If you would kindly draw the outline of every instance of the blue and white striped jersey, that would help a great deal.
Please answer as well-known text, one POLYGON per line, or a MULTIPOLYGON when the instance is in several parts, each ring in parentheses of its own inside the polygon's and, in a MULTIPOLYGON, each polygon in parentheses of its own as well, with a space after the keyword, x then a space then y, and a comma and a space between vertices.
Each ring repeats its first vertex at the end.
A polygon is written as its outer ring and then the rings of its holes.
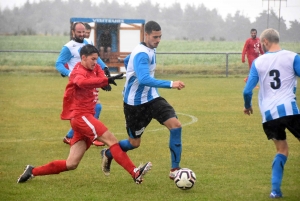
POLYGON ((83 39, 86 40, 88 44, 94 45, 92 40, 88 38, 83 39))
MULTIPOLYGON (((92 41, 90 40, 84 39, 83 43, 79 43, 73 40, 69 41, 68 43, 64 45, 56 62, 56 68, 61 74, 65 76, 69 76, 70 73, 73 69, 76 64, 77 63, 81 61, 80 56, 80 51, 83 46, 87 44, 91 44, 92 41), (65 66, 65 64, 68 64, 68 70, 65 66)), ((97 63, 101 66, 102 70, 107 65, 98 57, 97 63)))
POLYGON ((123 98, 124 102, 130 105, 139 105, 150 101, 160 96, 159 95, 157 88, 171 88, 173 83, 172 81, 160 80, 154 78, 154 76, 156 65, 156 56, 155 49, 149 48, 142 43, 134 49, 130 55, 126 69, 126 80, 125 85, 123 91, 123 98))
POLYGON ((285 116, 300 114, 300 112, 296 102, 296 98, 295 93, 297 85, 297 76, 300 76, 300 56, 293 52, 285 50, 281 50, 276 52, 267 52, 263 55, 257 58, 253 63, 251 67, 248 80, 244 89, 244 93, 245 108, 251 107, 252 91, 259 81, 260 87, 258 97, 259 106, 262 117, 262 123, 285 116))

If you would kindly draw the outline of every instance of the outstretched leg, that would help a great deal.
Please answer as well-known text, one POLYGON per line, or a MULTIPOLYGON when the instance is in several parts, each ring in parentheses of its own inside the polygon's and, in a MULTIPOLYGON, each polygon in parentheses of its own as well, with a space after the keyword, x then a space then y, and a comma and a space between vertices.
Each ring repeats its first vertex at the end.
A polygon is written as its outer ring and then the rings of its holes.
MULTIPOLYGON (((108 131, 106 131, 102 136, 98 137, 98 139, 106 143, 109 147, 109 151, 111 155, 111 159, 114 158, 116 162, 120 165, 130 174, 131 174, 134 180, 137 184, 140 184, 143 180, 143 175, 147 173, 151 168, 152 166, 151 162, 149 162, 144 165, 137 168, 135 166, 126 153, 126 152, 123 151, 114 135, 108 131)), ((125 143, 128 145, 126 141, 125 139, 125 143)))
MULTIPOLYGON (((100 154, 102 158, 102 170, 106 176, 110 175, 110 169, 111 163, 113 159, 113 155, 111 153, 110 149, 104 149, 102 150, 101 150, 100 154)), ((133 149, 137 148, 132 145, 128 139, 124 139, 124 140, 119 141, 119 144, 122 150, 122 151, 126 152, 133 149)), ((140 139, 136 139, 138 140, 139 143, 140 141, 140 139)), ((134 140, 133 138, 132 140, 134 140)))
POLYGON ((42 166, 34 167, 30 165, 27 165, 24 172, 23 173, 18 179, 17 183, 23 183, 36 176, 41 176, 45 175, 58 174, 65 171, 72 170, 76 169, 84 154, 86 150, 86 145, 85 141, 79 141, 72 146, 71 146, 69 155, 67 159, 68 160, 55 160, 42 166))

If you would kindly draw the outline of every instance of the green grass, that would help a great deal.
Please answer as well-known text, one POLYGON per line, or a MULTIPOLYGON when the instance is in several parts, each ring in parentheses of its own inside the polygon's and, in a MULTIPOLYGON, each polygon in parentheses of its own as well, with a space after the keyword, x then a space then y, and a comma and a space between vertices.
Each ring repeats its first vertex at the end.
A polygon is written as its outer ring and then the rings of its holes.
POLYGON ((0 44, 1 42, 0 50, 43 50, 56 51, 60 51, 63 45, 67 43, 70 39, 70 37, 68 36, 41 36, 37 35, 39 36, 0 36, 0 44))
MULTIPOLYGON (((203 53, 207 52, 222 53, 241 53, 244 44, 243 42, 211 41, 185 41, 181 40, 169 41, 162 40, 158 48, 157 60, 158 64, 157 73, 190 74, 215 75, 224 77, 226 74, 226 54, 158 54, 165 52, 199 52, 203 53)), ((8 71, 31 70, 36 71, 38 66, 42 70, 55 72, 55 62, 58 56, 58 53, 37 53, 15 52, 0 52, 0 71, 8 71)), ((0 36, 0 50, 25 50, 60 51, 63 45, 69 41, 69 36, 0 36)), ((241 63, 241 54, 229 54, 228 61, 228 72, 229 76, 233 76, 244 75, 248 73, 248 63, 241 63)), ((282 48, 300 53, 300 43, 284 43, 280 44, 282 48)))
MULTIPOLYGON (((257 88, 253 95, 254 115, 249 117, 243 114, 243 106, 242 91, 244 83, 242 78, 231 77, 227 78, 207 77, 200 75, 159 75, 161 79, 181 80, 185 82, 186 88, 180 91, 176 90, 160 89, 160 93, 173 105, 183 126, 183 149, 181 166, 191 168, 197 174, 197 181, 193 189, 186 191, 178 190, 168 176, 170 161, 168 145, 169 132, 154 121, 147 128, 142 138, 141 148, 127 153, 137 166, 141 162, 152 161, 153 169, 146 175, 144 183, 138 186, 132 180, 129 174, 113 161, 110 177, 105 177, 101 171, 99 153, 102 148, 93 146, 89 149, 76 170, 55 175, 38 177, 21 185, 15 182, 26 164, 41 165, 56 159, 66 159, 70 148, 61 141, 69 128, 69 122, 60 120, 63 93, 67 80, 62 78, 57 74, 22 71, 9 73, 0 72, 0 155, 0 200, 128 200, 163 201, 168 200, 177 201, 182 200, 233 201, 260 201, 269 200, 271 165, 275 152, 275 148, 272 142, 267 140, 261 125, 261 117, 257 104, 257 88)), ((110 92, 100 91, 100 99, 103 105, 103 109, 100 118, 119 139, 127 138, 123 116, 121 91, 125 80, 119 80, 118 85, 110 92)), ((300 149, 299 142, 288 132, 288 140, 290 148, 290 156, 286 164, 282 188, 286 201, 300 201, 299 185, 300 149)))

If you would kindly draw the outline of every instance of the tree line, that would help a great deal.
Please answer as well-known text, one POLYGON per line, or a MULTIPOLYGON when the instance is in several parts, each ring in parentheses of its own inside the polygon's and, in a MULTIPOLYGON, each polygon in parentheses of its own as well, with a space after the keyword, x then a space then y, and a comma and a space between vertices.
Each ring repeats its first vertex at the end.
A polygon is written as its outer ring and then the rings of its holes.
POLYGON ((195 40, 243 41, 250 36, 250 29, 255 27, 258 31, 258 37, 263 29, 270 28, 274 28, 278 30, 278 25, 280 28, 281 41, 300 41, 300 23, 296 20, 290 22, 290 27, 287 28, 286 21, 281 16, 280 20, 272 9, 268 15, 267 11, 261 12, 254 22, 250 22, 250 19, 244 16, 238 10, 234 15, 228 14, 224 20, 216 9, 209 10, 203 4, 196 6, 187 4, 183 10, 179 3, 174 3, 168 7, 160 7, 158 3, 152 5, 151 0, 141 1, 139 5, 134 7, 127 3, 121 5, 114 0, 110 2, 103 0, 98 3, 94 3, 89 0, 71 0, 67 1, 59 0, 42 0, 37 3, 30 3, 29 0, 20 8, 6 9, 0 11, 0 34, 19 35, 33 35, 37 34, 52 35, 69 35, 69 21, 71 17, 113 18, 136 19, 155 20, 161 25, 164 39, 195 40), (267 27, 267 19, 269 18, 269 26, 267 27))

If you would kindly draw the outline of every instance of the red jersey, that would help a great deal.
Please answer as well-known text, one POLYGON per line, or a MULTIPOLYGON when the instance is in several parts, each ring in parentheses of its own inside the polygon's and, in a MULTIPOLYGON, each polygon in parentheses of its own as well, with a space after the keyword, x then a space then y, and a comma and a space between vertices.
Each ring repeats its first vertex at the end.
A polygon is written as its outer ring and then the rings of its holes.
POLYGON ((261 46, 260 41, 260 39, 258 38, 252 39, 254 38, 250 38, 246 40, 243 50, 242 55, 242 60, 244 63, 245 59, 245 54, 247 54, 247 58, 249 59, 250 57, 252 60, 258 57, 259 55, 264 53, 261 46))
POLYGON ((103 71, 97 63, 93 70, 89 70, 82 66, 80 61, 75 66, 70 76, 69 81, 67 85, 64 93, 63 104, 63 110, 61 114, 61 119, 68 120, 79 115, 84 114, 90 114, 94 115, 94 109, 98 99, 98 92, 97 88, 104 87, 108 85, 108 79, 105 75, 103 71))

